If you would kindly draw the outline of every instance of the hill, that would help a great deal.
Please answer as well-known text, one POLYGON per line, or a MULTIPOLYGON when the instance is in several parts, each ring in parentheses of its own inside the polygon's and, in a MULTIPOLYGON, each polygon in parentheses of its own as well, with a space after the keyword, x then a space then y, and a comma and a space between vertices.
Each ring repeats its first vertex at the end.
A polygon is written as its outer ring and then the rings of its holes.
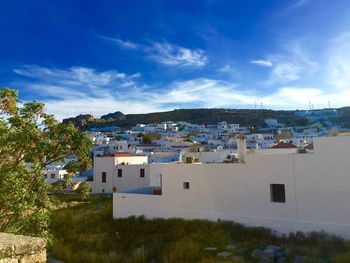
MULTIPOLYGON (((282 110, 271 110, 263 109, 259 110, 249 109, 229 109, 217 108, 209 109, 203 108, 201 109, 178 109, 170 111, 141 114, 124 114, 118 111, 101 116, 101 118, 96 118, 91 115, 80 115, 76 117, 65 119, 62 121, 65 123, 71 122, 81 129, 86 130, 93 128, 112 127, 116 126, 124 128, 130 128, 139 123, 147 124, 152 123, 157 123, 165 121, 184 121, 197 124, 215 124, 221 121, 225 121, 229 123, 238 123, 242 126, 264 126, 264 119, 271 118, 277 119, 280 123, 284 123, 287 125, 298 125, 304 118, 293 115, 297 111, 292 110, 288 111, 282 110)), ((338 108, 340 116, 334 120, 335 123, 350 127, 350 107, 338 108)))

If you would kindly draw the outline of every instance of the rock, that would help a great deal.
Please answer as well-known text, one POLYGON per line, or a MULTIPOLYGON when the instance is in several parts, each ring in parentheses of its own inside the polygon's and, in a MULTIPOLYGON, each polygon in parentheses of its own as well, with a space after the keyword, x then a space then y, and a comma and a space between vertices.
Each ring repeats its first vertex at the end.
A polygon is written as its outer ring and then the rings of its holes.
POLYGON ((216 255, 219 257, 225 257, 225 258, 231 255, 231 253, 227 252, 223 251, 225 252, 220 252, 216 255))
POLYGON ((226 246, 226 249, 229 250, 235 250, 236 248, 236 246, 232 244, 230 244, 226 246))
POLYGON ((0 262, 19 262, 23 263, 36 262, 40 263, 42 262, 46 262, 46 242, 44 239, 26 236, 20 235, 16 235, 5 233, 0 233, 0 258, 2 258, 0 262))
POLYGON ((304 261, 304 257, 302 256, 295 256, 294 263, 303 263, 304 261))
POLYGON ((260 261, 265 263, 266 262, 272 262, 274 261, 274 257, 273 253, 269 252, 266 252, 260 249, 254 249, 251 254, 252 257, 258 259, 260 259, 260 261))
POLYGON ((234 256, 233 255, 232 260, 236 261, 240 261, 243 260, 242 256, 234 256))
POLYGON ((240 254, 242 254, 246 252, 248 250, 245 248, 240 248, 236 251, 240 254))
POLYGON ((98 211, 102 210, 107 206, 105 205, 106 204, 100 203, 95 206, 95 210, 98 211))
POLYGON ((207 247, 202 250, 206 251, 215 251, 218 249, 215 247, 207 247))

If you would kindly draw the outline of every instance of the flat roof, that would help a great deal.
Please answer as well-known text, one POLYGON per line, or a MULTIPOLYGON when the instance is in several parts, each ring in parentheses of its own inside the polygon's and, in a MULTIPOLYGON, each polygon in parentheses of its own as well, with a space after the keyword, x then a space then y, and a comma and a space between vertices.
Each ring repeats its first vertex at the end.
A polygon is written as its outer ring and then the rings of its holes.
POLYGON ((147 157, 147 156, 135 154, 129 153, 118 152, 118 153, 111 154, 101 155, 97 155, 97 157, 147 157))

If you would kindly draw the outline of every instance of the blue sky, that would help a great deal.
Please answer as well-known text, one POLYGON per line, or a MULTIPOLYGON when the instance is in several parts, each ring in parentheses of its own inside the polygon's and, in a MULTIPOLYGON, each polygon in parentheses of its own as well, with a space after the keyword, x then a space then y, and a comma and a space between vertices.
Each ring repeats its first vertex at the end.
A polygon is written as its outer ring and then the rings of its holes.
POLYGON ((1 85, 19 89, 22 101, 37 100, 46 102, 48 111, 60 118, 89 113, 99 116, 108 112, 140 113, 169 110, 176 108, 222 107, 235 108, 254 108, 255 104, 271 109, 307 109, 310 101, 314 108, 328 107, 328 100, 333 107, 350 106, 350 2, 346 0, 236 0, 118 1, 114 0, 78 1, 65 0, 49 1, 34 1, 0 0, 0 71, 1 85))

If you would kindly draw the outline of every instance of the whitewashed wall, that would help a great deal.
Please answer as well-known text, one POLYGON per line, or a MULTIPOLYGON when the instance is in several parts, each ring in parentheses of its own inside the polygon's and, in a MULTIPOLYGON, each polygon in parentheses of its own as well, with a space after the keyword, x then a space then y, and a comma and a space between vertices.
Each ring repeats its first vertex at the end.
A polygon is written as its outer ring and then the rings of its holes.
POLYGON ((304 231, 323 230, 350 238, 350 137, 331 137, 327 138, 317 138, 314 143, 315 152, 304 154, 289 153, 276 155, 272 154, 258 154, 248 155, 244 164, 158 164, 162 177, 162 196, 143 195, 118 193, 114 195, 113 217, 118 218, 127 217, 133 215, 144 215, 151 218, 156 217, 163 217, 200 218, 213 220, 220 219, 227 219, 253 226, 263 226, 271 228, 283 233, 299 230, 304 231), (270 184, 285 184, 286 194, 286 203, 273 203, 270 199, 270 184), (191 187, 187 190, 183 189, 183 182, 189 182, 191 187))

